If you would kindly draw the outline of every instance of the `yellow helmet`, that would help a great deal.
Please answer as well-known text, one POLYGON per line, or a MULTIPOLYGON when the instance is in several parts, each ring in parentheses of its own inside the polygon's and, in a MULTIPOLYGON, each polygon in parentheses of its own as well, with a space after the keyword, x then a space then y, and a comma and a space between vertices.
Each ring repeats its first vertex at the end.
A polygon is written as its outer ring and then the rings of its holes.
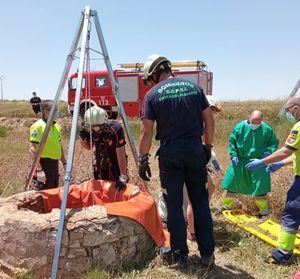
POLYGON ((97 106, 90 107, 92 108, 87 109, 84 115, 84 119, 85 125, 90 126, 90 127, 94 125, 101 125, 105 123, 108 118, 107 112, 104 109, 97 106))
POLYGON ((143 70, 144 76, 144 80, 149 81, 149 79, 154 72, 160 67, 163 67, 164 70, 165 66, 163 66, 163 64, 167 64, 166 66, 169 68, 171 68, 171 62, 165 57, 161 56, 157 54, 153 54, 149 56, 147 60, 144 64, 143 70), (167 63, 164 63, 165 62, 167 63))

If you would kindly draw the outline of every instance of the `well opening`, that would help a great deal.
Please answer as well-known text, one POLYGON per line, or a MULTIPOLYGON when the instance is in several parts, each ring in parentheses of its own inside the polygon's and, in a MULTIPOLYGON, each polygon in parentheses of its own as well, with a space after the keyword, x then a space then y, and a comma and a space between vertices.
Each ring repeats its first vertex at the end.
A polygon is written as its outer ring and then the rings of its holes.
MULTIPOLYGON (((117 193, 111 184, 88 182, 70 187, 66 215, 66 223, 63 233, 62 245, 59 263, 59 277, 64 278, 75 278, 92 267, 98 266, 110 269, 125 263, 133 263, 139 261, 142 256, 153 251, 154 247, 154 241, 157 243, 161 237, 157 232, 163 232, 158 219, 155 204, 150 197, 145 196, 141 197, 134 185, 129 185, 124 193, 117 193), (143 224, 138 220, 134 220, 136 211, 148 224, 143 224)), ((62 194, 61 189, 53 189, 46 191, 29 191, 4 199, 0 199, 0 265, 11 272, 16 268, 35 273, 35 278, 44 278, 50 276, 59 219, 62 194)))

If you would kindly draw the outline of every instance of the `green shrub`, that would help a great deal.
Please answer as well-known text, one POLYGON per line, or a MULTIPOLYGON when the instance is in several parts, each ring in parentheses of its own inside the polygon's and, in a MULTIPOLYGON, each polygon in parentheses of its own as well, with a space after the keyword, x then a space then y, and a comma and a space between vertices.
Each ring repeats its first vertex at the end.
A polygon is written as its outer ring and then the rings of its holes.
POLYGON ((3 126, 0 126, 0 137, 6 137, 7 136, 8 128, 3 126))
POLYGON ((19 270, 15 271, 14 278, 19 279, 34 279, 34 275, 31 273, 25 273, 21 271, 17 271, 19 270))
POLYGON ((83 274, 82 279, 109 279, 110 277, 109 273, 101 269, 97 268, 95 269, 94 269, 88 272, 84 275, 83 274))

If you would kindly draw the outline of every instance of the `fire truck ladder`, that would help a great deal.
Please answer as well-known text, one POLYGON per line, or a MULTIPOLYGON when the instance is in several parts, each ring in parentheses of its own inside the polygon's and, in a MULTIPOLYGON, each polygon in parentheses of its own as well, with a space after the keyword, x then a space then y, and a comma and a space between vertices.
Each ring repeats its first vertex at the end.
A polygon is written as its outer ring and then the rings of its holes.
MULTIPOLYGON (((95 10, 91 10, 90 7, 86 6, 81 16, 71 47, 55 97, 41 141, 36 152, 26 185, 24 189, 29 189, 40 158, 53 121, 55 112, 60 98, 67 80, 73 61, 75 58, 75 52, 80 48, 80 52, 77 83, 74 108, 72 121, 66 171, 64 181, 63 196, 62 201, 55 248, 52 268, 51 279, 56 279, 57 277, 62 238, 64 226, 67 199, 73 164, 76 136, 77 124, 80 105, 80 99, 82 91, 84 66, 87 62, 88 41, 90 37, 91 18, 93 18, 95 27, 101 50, 102 55, 108 71, 110 80, 113 88, 113 93, 117 103, 118 109, 124 125, 126 134, 128 138, 133 156, 135 161, 136 167, 138 167, 137 152, 130 130, 128 121, 124 109, 119 91, 119 87, 115 78, 105 43, 97 13, 95 10), (77 49, 80 38, 81 36, 81 47, 77 49)), ((146 189, 144 182, 142 180, 142 186, 146 189)))
MULTIPOLYGON (((197 60, 186 60, 182 61, 175 61, 171 62, 171 66, 174 67, 180 68, 187 67, 195 67, 199 69, 203 69, 207 66, 206 65, 204 62, 197 60)), ((141 63, 137 62, 139 63, 127 63, 119 64, 121 68, 129 69, 142 70, 144 65, 145 64, 141 63)))

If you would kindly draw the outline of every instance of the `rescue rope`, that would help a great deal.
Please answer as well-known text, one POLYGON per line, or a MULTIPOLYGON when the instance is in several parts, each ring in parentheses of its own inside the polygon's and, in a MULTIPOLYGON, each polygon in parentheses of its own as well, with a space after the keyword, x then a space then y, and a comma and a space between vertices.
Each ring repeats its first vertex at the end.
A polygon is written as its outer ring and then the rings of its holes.
POLYGON ((0 196, 1 199, 8 188, 8 187, 12 185, 9 183, 8 183, 4 189, 0 196))
MULTIPOLYGON (((75 160, 75 165, 78 166, 78 164, 82 150, 83 148, 81 144, 79 148, 79 152, 77 152, 78 155, 76 161, 75 160)), ((75 170, 74 168, 73 175, 73 181, 75 184, 75 170)))
MULTIPOLYGON (((87 106, 91 107, 91 101, 90 103, 91 97, 91 88, 90 67, 90 59, 91 61, 90 54, 90 48, 89 46, 90 40, 91 24, 89 24, 88 36, 86 52, 86 60, 85 58, 86 64, 86 76, 87 80, 86 85, 87 83, 86 89, 85 96, 88 101, 89 99, 89 102, 85 102, 85 112, 88 110, 87 106)), ((91 123, 89 123, 89 130, 90 142, 90 146, 91 150, 93 148, 92 137, 92 130, 91 123)), ((92 194, 93 192, 92 199, 93 205, 95 205, 94 190, 94 183, 92 186, 92 194)), ((94 161, 93 157, 93 153, 91 153, 91 162, 93 167, 93 161, 94 161)), ((88 112, 91 113, 91 111, 88 112)))

